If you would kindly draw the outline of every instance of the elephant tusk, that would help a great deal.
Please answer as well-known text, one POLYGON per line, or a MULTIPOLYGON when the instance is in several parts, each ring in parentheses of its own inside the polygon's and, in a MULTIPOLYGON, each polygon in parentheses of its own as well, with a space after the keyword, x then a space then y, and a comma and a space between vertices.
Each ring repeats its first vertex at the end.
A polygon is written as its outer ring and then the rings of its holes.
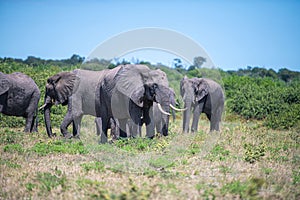
POLYGON ((171 114, 163 110, 160 104, 158 103, 157 102, 158 108, 163 114, 168 115, 170 116, 171 114))
POLYGON ((181 109, 174 107, 171 103, 170 106, 173 110, 177 111, 182 112, 186 110, 187 110, 187 108, 181 109))
POLYGON ((45 106, 46 108, 47 103, 46 103, 40 107, 39 106, 39 110, 42 110, 45 106))

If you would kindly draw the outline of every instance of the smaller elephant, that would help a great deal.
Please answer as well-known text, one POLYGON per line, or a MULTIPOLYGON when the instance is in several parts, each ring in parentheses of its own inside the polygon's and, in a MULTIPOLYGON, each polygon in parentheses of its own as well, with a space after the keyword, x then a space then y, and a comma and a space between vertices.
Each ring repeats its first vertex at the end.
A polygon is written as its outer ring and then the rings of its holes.
MULTIPOLYGON (((166 117, 165 118, 160 110, 159 111, 158 104, 154 102, 153 105, 153 115, 155 124, 156 132, 166 136, 168 135, 168 132, 169 116, 166 117)), ((170 108, 172 116, 174 122, 176 117, 175 112, 176 111, 184 111, 187 109, 179 109, 174 106, 176 106, 175 97, 175 93, 173 89, 171 88, 170 87, 169 94, 169 101, 170 103, 169 108, 163 108, 164 111, 165 109, 168 113, 170 108)))
POLYGON ((193 116, 193 120, 191 128, 191 131, 194 132, 198 130, 198 124, 199 118, 201 113, 205 113, 210 121, 210 131, 218 131, 220 130, 219 126, 221 119, 224 106, 224 101, 225 99, 223 91, 221 86, 213 80, 205 78, 193 78, 189 79, 185 76, 181 81, 180 86, 180 90, 185 106, 188 109, 184 112, 183 119, 183 132, 185 133, 189 132, 189 121, 192 108, 194 111, 193 116))
POLYGON ((26 118, 26 123, 25 127, 24 132, 37 132, 37 123, 38 125, 37 114, 38 104, 40 97, 40 91, 38 87, 34 81, 28 76, 22 73, 17 72, 10 74, 5 74, 0 71, 0 113, 11 116, 20 116, 26 118))
POLYGON ((108 70, 97 71, 93 71, 78 69, 68 72, 61 72, 52 76, 47 80, 45 97, 44 100, 44 105, 40 108, 44 108, 44 115, 46 128, 48 136, 51 137, 56 134, 52 133, 50 114, 51 107, 58 104, 67 105, 68 109, 60 127, 62 135, 67 138, 75 137, 80 138, 80 132, 81 122, 83 115, 89 115, 97 117, 96 114, 96 107, 99 107, 100 102, 100 98, 97 94, 97 88, 101 82, 105 73, 108 70), (69 133, 67 127, 72 123, 73 125, 73 136, 69 133))

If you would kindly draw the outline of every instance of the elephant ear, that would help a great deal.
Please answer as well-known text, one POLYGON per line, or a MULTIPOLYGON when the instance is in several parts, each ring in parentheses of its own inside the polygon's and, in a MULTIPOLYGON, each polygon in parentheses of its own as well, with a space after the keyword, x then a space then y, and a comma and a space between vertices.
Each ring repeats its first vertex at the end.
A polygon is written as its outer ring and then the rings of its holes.
POLYGON ((56 96, 58 103, 64 103, 66 100, 67 102, 68 97, 71 96, 74 91, 76 83, 79 79, 74 73, 70 72, 61 72, 48 79, 48 83, 53 85, 55 90, 56 96))
POLYGON ((128 96, 135 104, 141 107, 143 106, 143 99, 145 91, 144 84, 149 72, 149 68, 147 66, 143 65, 125 65, 119 71, 117 75, 117 77, 116 90, 124 95, 128 96))
POLYGON ((193 78, 192 80, 192 84, 195 90, 195 100, 198 101, 199 101, 204 98, 204 97, 208 95, 209 86, 207 82, 204 79, 200 78, 201 79, 197 78, 193 78))
POLYGON ((8 91, 9 89, 9 83, 8 79, 2 76, 2 74, 0 74, 1 75, 0 80, 0 95, 1 95, 8 91))
POLYGON ((180 93, 183 98, 184 96, 184 90, 183 86, 187 83, 188 83, 188 79, 186 75, 185 75, 180 82, 180 93))

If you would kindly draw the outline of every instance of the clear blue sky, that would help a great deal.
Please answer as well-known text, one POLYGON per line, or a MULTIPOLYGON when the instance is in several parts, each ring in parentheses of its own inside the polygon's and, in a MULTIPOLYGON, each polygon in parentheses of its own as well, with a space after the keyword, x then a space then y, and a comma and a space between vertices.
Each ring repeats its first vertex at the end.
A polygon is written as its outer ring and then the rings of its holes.
POLYGON ((284 67, 293 70, 300 71, 300 1, 233 1, 199 1, 193 0, 175 1, 161 1, 157 0, 147 1, 132 0, 128 1, 98 1, 94 0, 80 1, 32 0, 20 1, 12 0, 8 1, 0 0, 0 57, 25 58, 30 55, 48 59, 70 58, 73 53, 86 57, 99 44, 109 38, 121 32, 144 27, 159 27, 177 31, 193 39, 203 47, 217 66, 225 70, 243 68, 250 66, 258 66, 277 70, 284 67))

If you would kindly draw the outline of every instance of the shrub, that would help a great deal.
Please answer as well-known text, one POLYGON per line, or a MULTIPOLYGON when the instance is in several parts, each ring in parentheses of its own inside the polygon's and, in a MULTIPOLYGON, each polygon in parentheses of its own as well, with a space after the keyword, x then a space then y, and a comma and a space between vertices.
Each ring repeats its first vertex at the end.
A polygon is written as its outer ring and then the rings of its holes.
POLYGON ((269 78, 254 78, 245 76, 241 77, 237 76, 226 76, 224 80, 227 101, 227 105, 230 111, 240 115, 246 119, 260 119, 258 120, 266 119, 265 125, 271 128, 278 129, 276 128, 287 129, 299 124, 300 102, 300 83, 295 81, 289 84, 285 83, 282 81, 269 78))

